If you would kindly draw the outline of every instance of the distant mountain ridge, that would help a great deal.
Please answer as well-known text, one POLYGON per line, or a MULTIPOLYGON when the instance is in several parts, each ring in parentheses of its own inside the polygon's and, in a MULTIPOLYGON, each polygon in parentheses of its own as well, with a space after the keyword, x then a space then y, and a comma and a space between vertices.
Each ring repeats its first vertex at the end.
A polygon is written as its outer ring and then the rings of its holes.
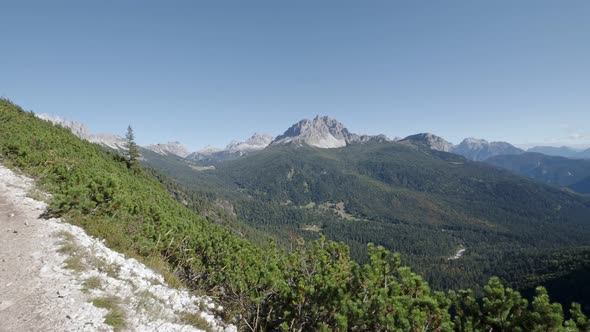
POLYGON ((400 141, 404 142, 421 143, 425 145, 434 150, 447 152, 451 152, 454 148, 453 144, 440 137, 430 133, 418 133, 420 134, 410 135, 400 141))
POLYGON ((273 139, 272 135, 256 133, 245 141, 232 141, 223 149, 221 149, 209 146, 196 152, 191 153, 186 156, 187 159, 195 161, 221 161, 236 158, 252 152, 261 150, 267 147, 272 141, 273 139))
POLYGON ((459 154, 469 159, 477 161, 483 161, 491 157, 499 155, 515 155, 524 153, 525 151, 514 146, 506 142, 489 142, 483 139, 467 138, 452 149, 453 153, 459 154))
POLYGON ((558 147, 548 146, 534 146, 536 147, 529 148, 526 152, 535 152, 544 154, 550 156, 558 156, 567 158, 578 159, 590 159, 590 148, 583 150, 579 150, 575 149, 565 146, 558 147))
POLYGON ((518 155, 500 155, 489 158, 484 162, 498 167, 506 169, 516 174, 534 179, 549 184, 567 187, 582 194, 590 194, 590 160, 578 159, 573 159, 557 156, 550 156, 539 153, 528 152, 518 155))
POLYGON ((54 116, 43 113, 44 114, 36 114, 37 117, 68 129, 74 134, 79 137, 90 142, 99 144, 115 150, 125 150, 125 140, 120 136, 109 134, 92 134, 87 126, 75 120, 69 120, 58 116, 54 116))
POLYGON ((186 147, 176 140, 172 142, 155 144, 146 146, 145 148, 153 151, 162 155, 170 155, 170 154, 186 158, 190 153, 186 147))
MULTIPOLYGON (((244 141, 232 141, 224 148, 207 147, 192 153, 183 145, 177 141, 149 145, 144 148, 162 155, 173 155, 192 161, 205 164, 219 162, 237 158, 264 149, 269 146, 293 144, 297 146, 306 145, 322 149, 341 148, 351 144, 374 142, 387 142, 398 141, 407 143, 424 145, 434 150, 457 154, 474 161, 484 161, 495 156, 506 155, 519 155, 526 152, 506 142, 489 142, 483 139, 471 138, 466 138, 460 144, 455 145, 441 137, 430 133, 421 133, 408 136, 400 140, 396 138, 390 139, 384 135, 368 135, 351 133, 345 125, 333 118, 319 115, 312 119, 303 119, 292 125, 282 134, 274 138, 270 135, 256 133, 244 141)), ((70 129, 73 133, 79 137, 115 150, 125 150, 125 140, 120 136, 109 134, 92 134, 86 126, 78 121, 45 114, 41 114, 37 117, 70 129)), ((530 152, 536 151, 549 155, 561 155, 568 158, 590 159, 590 150, 579 151, 566 147, 535 147, 528 150, 530 152)))
POLYGON ((423 133, 409 136, 401 140, 401 142, 411 142, 425 145, 431 149, 441 151, 453 153, 461 155, 468 159, 476 161, 483 161, 491 157, 499 155, 511 155, 524 153, 525 151, 514 146, 506 142, 489 142, 483 139, 469 138, 464 139, 459 145, 454 145, 451 143, 440 137, 430 133, 423 133))

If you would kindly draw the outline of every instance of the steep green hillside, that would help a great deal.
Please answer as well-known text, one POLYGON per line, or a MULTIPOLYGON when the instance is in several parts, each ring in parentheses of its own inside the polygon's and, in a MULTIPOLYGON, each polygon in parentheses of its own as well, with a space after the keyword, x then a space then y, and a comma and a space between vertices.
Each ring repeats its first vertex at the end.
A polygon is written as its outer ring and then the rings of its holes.
POLYGON ((484 162, 506 169, 516 174, 528 177, 542 182, 559 186, 564 186, 583 194, 590 194, 590 160, 584 159, 570 159, 562 157, 544 155, 539 153, 527 153, 519 155, 503 155, 492 157, 484 162))
POLYGON ((572 319, 565 322, 560 304, 551 303, 545 289, 538 289, 531 305, 517 292, 503 286, 497 278, 492 278, 485 288, 481 304, 474 299, 470 290, 445 293, 431 291, 427 283, 409 269, 400 265, 400 258, 381 247, 369 245, 369 263, 361 266, 352 260, 346 245, 320 239, 305 247, 302 240, 289 254, 271 247, 261 248, 235 236, 234 232, 208 222, 174 199, 162 184, 165 180, 155 178, 152 173, 134 165, 122 156, 103 150, 100 146, 80 140, 67 130, 52 125, 2 99, 0 103, 0 162, 35 177, 39 185, 53 195, 46 215, 60 217, 82 226, 91 234, 105 239, 110 246, 142 260, 166 274, 170 283, 177 275, 188 286, 216 297, 226 305, 225 314, 243 330, 262 331, 270 330, 371 331, 437 331, 494 330, 527 331, 535 329, 557 331, 586 331, 590 324, 577 305, 572 306, 572 319))

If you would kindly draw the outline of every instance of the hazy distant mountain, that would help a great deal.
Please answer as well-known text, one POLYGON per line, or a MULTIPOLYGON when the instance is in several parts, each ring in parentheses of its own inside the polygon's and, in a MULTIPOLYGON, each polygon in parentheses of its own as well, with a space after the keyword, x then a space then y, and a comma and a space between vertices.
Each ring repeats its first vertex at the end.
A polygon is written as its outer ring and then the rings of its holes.
POLYGON ((590 160, 576 159, 572 159, 556 156, 549 156, 539 153, 528 152, 520 155, 500 155, 489 158, 485 162, 508 170, 516 174, 528 177, 550 184, 569 187, 573 190, 583 193, 590 193, 590 160))
MULTIPOLYGON (((110 149, 119 151, 126 150, 126 141, 122 136, 111 134, 92 134, 88 128, 83 124, 75 120, 68 120, 62 117, 45 114, 38 114, 37 117, 68 129, 77 136, 90 142, 99 144, 110 149)), ((185 147, 179 142, 170 142, 160 144, 150 145, 144 148, 162 155, 174 155, 182 157, 186 157, 189 153, 185 147)))
POLYGON ((489 142, 483 139, 467 138, 458 145, 453 148, 451 152, 461 155, 469 159, 477 161, 483 161, 491 157, 498 155, 512 155, 525 153, 525 151, 514 146, 506 142, 489 142))
POLYGON ((223 149, 221 149, 209 146, 196 152, 189 154, 186 158, 190 160, 199 161, 206 161, 213 162, 227 160, 239 157, 247 154, 251 152, 262 150, 272 142, 273 138, 270 134, 260 134, 256 133, 245 141, 233 141, 223 149))
POLYGON ((77 136, 81 138, 86 139, 92 135, 87 127, 83 124, 75 120, 69 120, 58 116, 54 116, 44 113, 42 114, 37 114, 36 116, 41 119, 45 120, 68 129, 77 136))
POLYGON ((411 135, 401 140, 403 142, 409 142, 420 143, 424 144, 434 150, 442 151, 447 152, 451 152, 454 148, 453 144, 440 137, 430 133, 421 133, 419 134, 411 135))
POLYGON ((145 148, 162 155, 174 155, 179 156, 184 158, 188 156, 190 153, 187 148, 178 141, 163 143, 152 145, 146 146, 145 148))
POLYGON ((77 136, 93 143, 96 143, 115 150, 125 150, 125 140, 120 136, 109 134, 92 134, 88 128, 83 124, 75 120, 68 120, 62 117, 45 114, 38 114, 37 117, 68 129, 77 136))
POLYGON ((247 152, 260 150, 266 147, 272 142, 273 138, 271 135, 267 134, 260 135, 259 133, 255 133, 255 134, 245 141, 232 141, 226 148, 227 151, 237 153, 242 152, 247 152))
POLYGON ((431 149, 439 151, 449 152, 461 155, 468 159, 476 161, 482 161, 493 156, 500 155, 508 155, 525 153, 524 151, 506 142, 489 142, 483 139, 467 138, 458 145, 454 145, 451 143, 440 137, 430 133, 421 133, 419 134, 411 135, 401 140, 403 142, 408 142, 426 145, 431 149))
POLYGON ((313 120, 305 119, 300 121, 289 128, 281 135, 277 136, 271 144, 276 145, 288 144, 289 143, 299 145, 307 145, 322 148, 339 148, 354 143, 360 143, 374 141, 387 141, 388 139, 383 135, 374 136, 366 135, 359 135, 351 133, 343 124, 334 119, 324 116, 316 116, 313 120))
POLYGON ((541 153, 550 156, 559 156, 569 158, 575 158, 580 151, 564 146, 559 147, 545 146, 534 146, 536 147, 529 148, 526 152, 532 152, 541 153))

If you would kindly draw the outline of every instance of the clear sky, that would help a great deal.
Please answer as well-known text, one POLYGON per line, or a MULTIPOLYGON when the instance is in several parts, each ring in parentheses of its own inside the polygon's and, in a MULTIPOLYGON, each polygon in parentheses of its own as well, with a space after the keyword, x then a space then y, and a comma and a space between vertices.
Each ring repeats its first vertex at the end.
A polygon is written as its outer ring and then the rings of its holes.
POLYGON ((354 132, 400 136, 429 131, 456 143, 468 136, 518 143, 562 143, 590 145, 590 1, 470 1, 315 1, 127 1, 12 1, 0 0, 0 95, 38 113, 50 113, 86 123, 93 132, 123 133, 128 123, 134 127, 139 144, 179 140, 194 150, 209 144, 222 146, 232 139, 244 139, 256 131, 279 134, 296 121, 320 114, 337 118, 354 132))

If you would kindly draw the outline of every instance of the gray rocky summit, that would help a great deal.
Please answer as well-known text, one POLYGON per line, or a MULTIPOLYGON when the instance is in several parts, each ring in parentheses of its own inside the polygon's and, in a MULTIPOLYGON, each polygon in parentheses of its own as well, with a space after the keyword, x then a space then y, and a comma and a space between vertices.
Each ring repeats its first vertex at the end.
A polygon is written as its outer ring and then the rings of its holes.
POLYGON ((408 142, 421 143, 426 145, 434 150, 447 152, 451 152, 453 149, 453 144, 440 137, 430 133, 421 133, 409 136, 401 140, 403 142, 408 142))
POLYGON ((177 141, 172 141, 174 142, 162 143, 146 146, 146 149, 152 150, 152 151, 162 155, 174 155, 179 156, 183 158, 187 157, 190 153, 186 147, 177 141))
POLYGON ((454 145, 440 137, 429 133, 422 133, 418 134, 412 135, 400 140, 403 142, 409 142, 423 144, 434 150, 449 152, 461 155, 471 160, 478 161, 483 161, 491 157, 498 155, 507 155, 524 153, 524 151, 506 142, 489 142, 483 139, 469 138, 464 139, 460 144, 454 145))
POLYGON ((326 116, 318 116, 311 120, 305 119, 300 121, 290 127, 281 135, 277 136, 271 144, 275 145, 286 144, 290 143, 300 145, 304 144, 320 148, 336 148, 343 147, 349 144, 373 141, 385 141, 388 139, 383 135, 376 136, 364 135, 360 136, 351 132, 341 123, 336 120, 326 116))
POLYGON ((511 155, 524 153, 524 150, 517 148, 506 142, 489 142, 483 139, 469 138, 465 138, 459 145, 455 146, 451 152, 462 155, 469 159, 477 161, 482 161, 497 155, 511 155))
POLYGON ((232 141, 223 149, 213 147, 209 146, 196 152, 189 154, 186 158, 190 160, 201 161, 221 161, 236 158, 252 152, 261 150, 267 147, 272 142, 273 138, 272 135, 256 133, 245 141, 232 141))
POLYGON ((75 135, 82 139, 86 140, 90 142, 99 144, 115 150, 124 150, 126 144, 124 139, 120 136, 109 134, 92 134, 88 128, 83 124, 75 120, 68 120, 62 117, 45 114, 38 114, 37 117, 70 130, 75 135))

